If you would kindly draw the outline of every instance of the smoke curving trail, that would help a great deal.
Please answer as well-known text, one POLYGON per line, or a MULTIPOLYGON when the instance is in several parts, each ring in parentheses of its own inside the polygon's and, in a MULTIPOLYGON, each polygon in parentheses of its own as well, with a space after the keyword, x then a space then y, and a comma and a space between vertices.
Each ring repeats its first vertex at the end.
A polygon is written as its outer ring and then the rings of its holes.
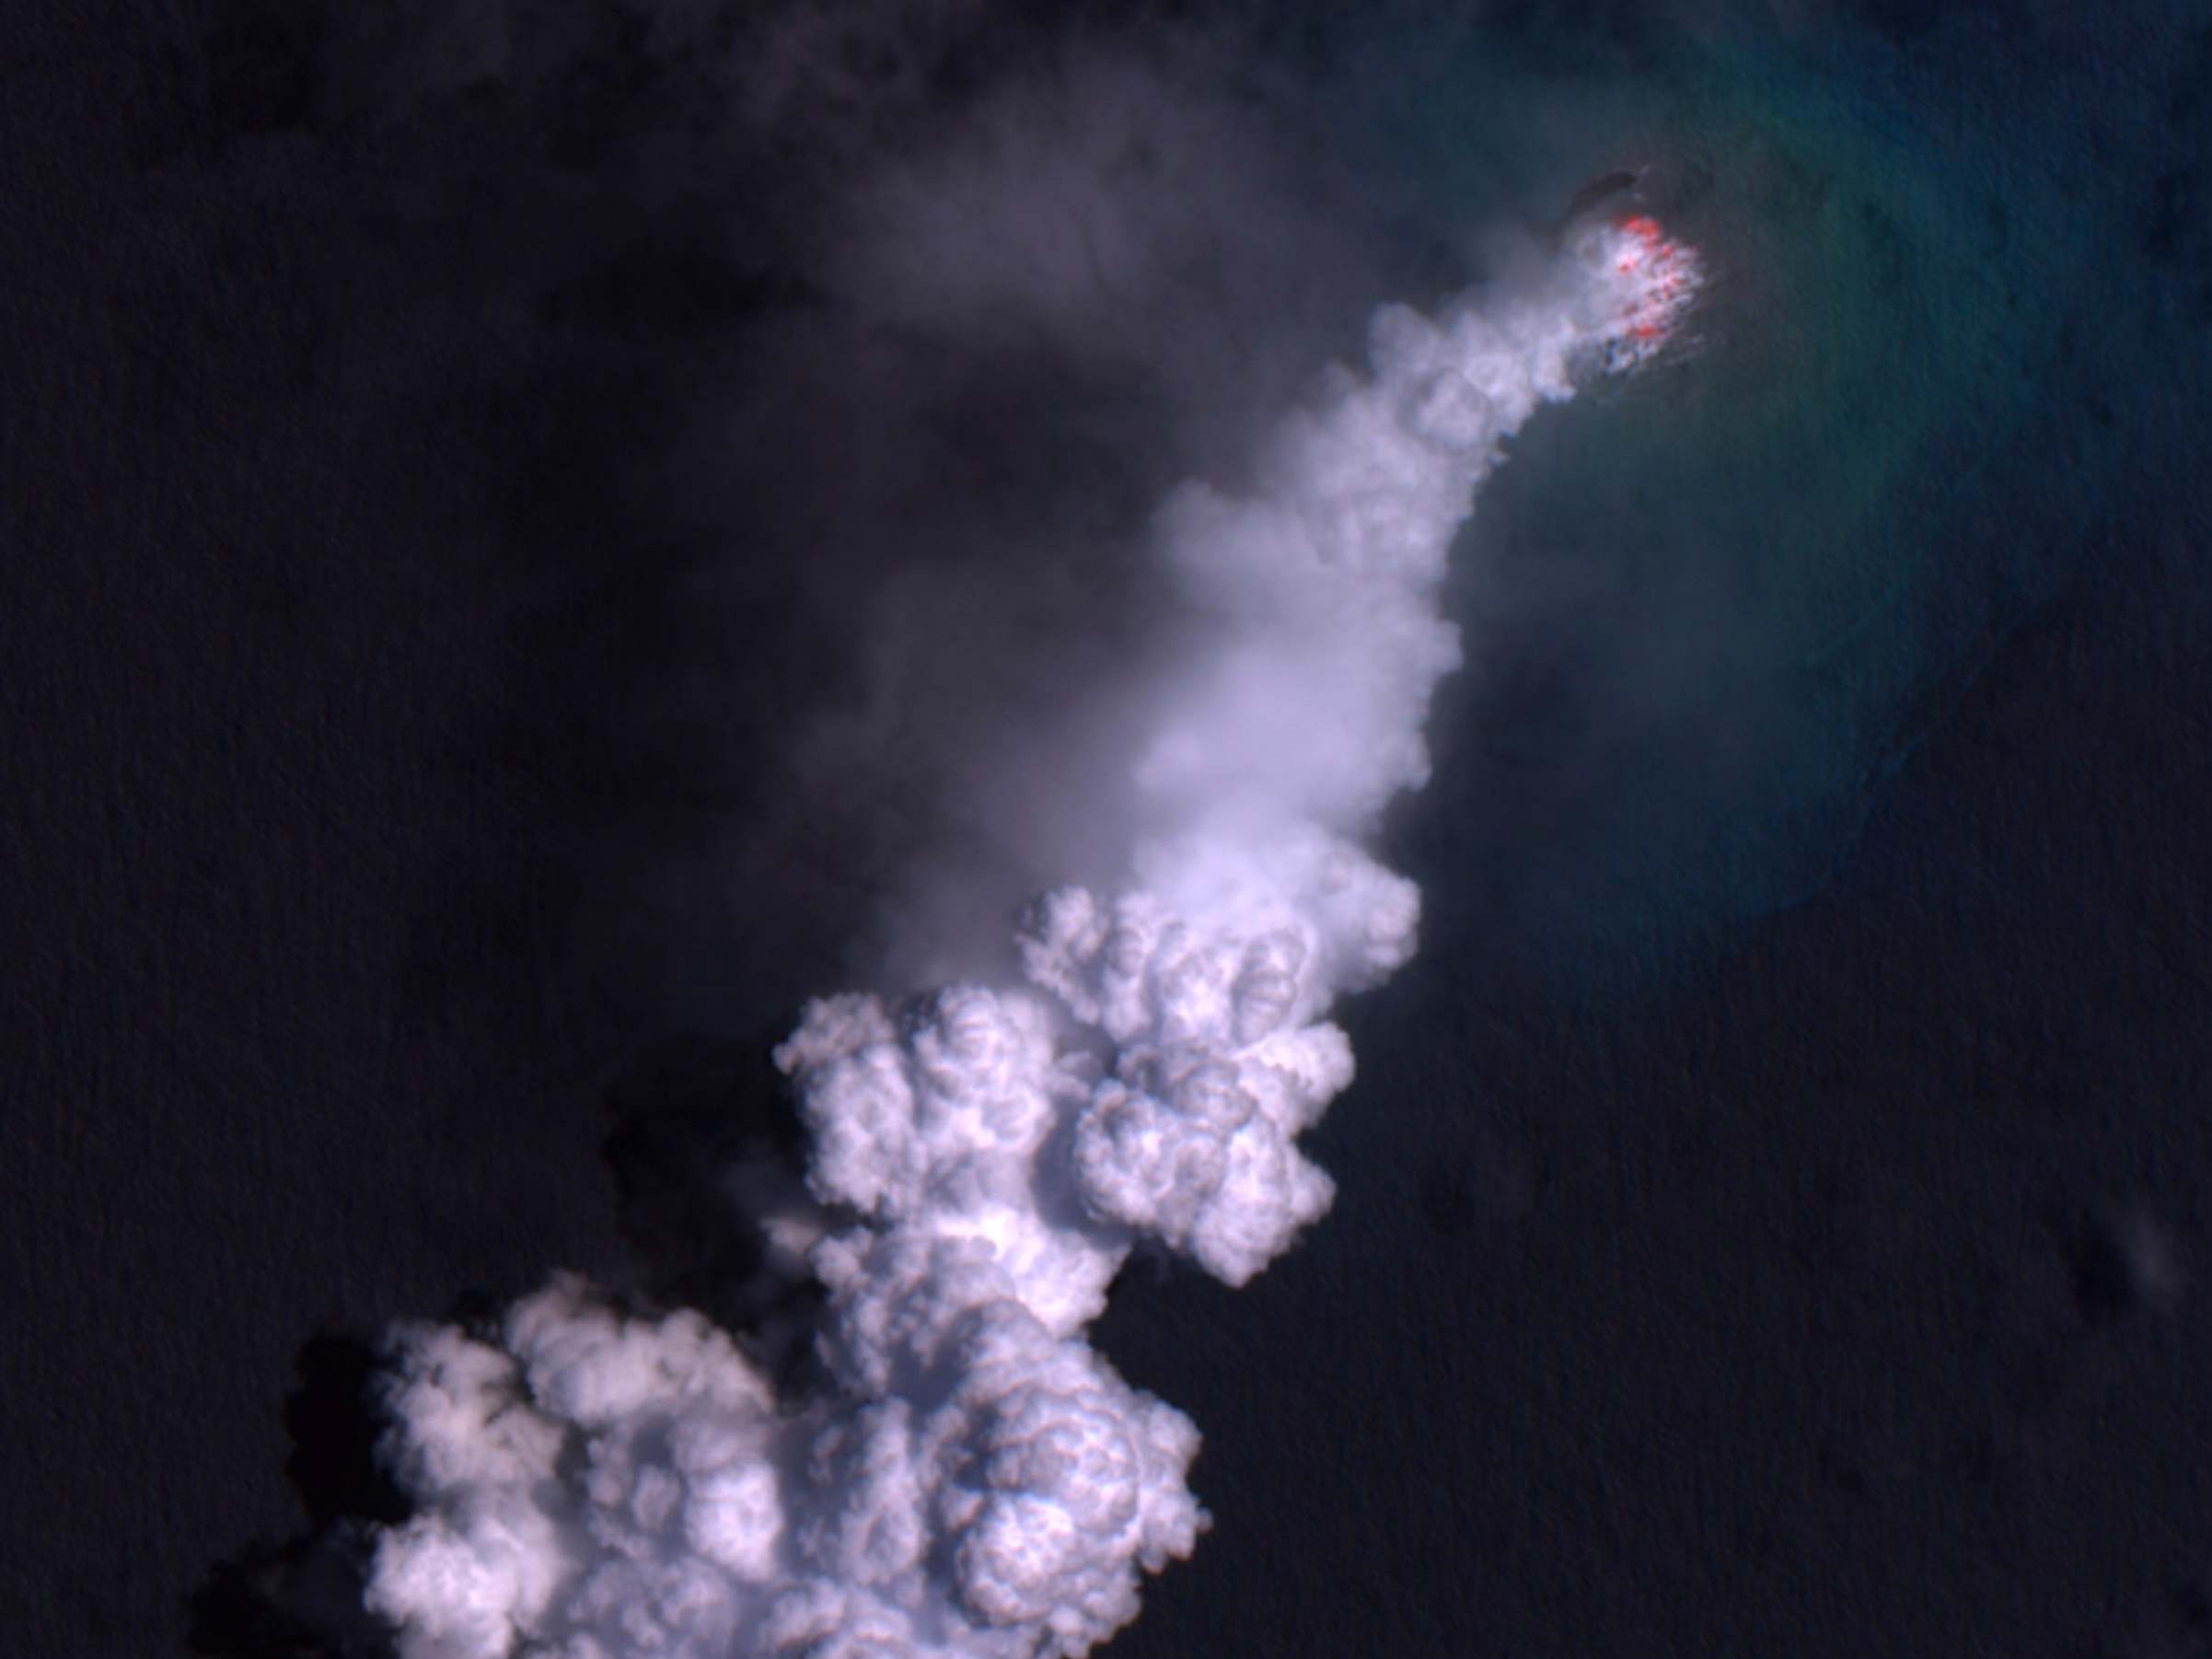
POLYGON ((1159 512, 1155 549, 1205 624, 1133 781, 1164 827, 1132 850, 1124 886, 1045 894, 1020 924, 1025 985, 954 985, 895 1005, 858 993, 817 1000, 777 1054, 812 1137, 812 1212, 776 1219, 771 1233, 828 1291, 816 1349, 831 1386, 816 1398, 782 1401, 732 1339, 692 1312, 636 1317, 565 1276, 510 1310, 493 1332, 411 1325, 392 1337, 388 1455, 418 1514, 379 1535, 367 1597, 411 1659, 539 1653, 999 1659, 1083 1653, 1137 1616, 1139 1574, 1189 1554, 1209 1521, 1185 1481, 1199 1432, 1178 1410, 1128 1386, 1082 1337, 1133 1244, 1150 1237, 1233 1286, 1257 1273, 1330 1204, 1332 1183, 1294 1144, 1354 1073, 1348 1038, 1325 1017, 1338 994, 1379 983, 1414 951, 1419 894, 1361 849, 1391 798, 1427 781, 1426 707, 1460 650, 1436 603, 1451 546, 1506 437, 1586 372, 1638 367, 1665 342, 1697 287, 1697 261, 1646 218, 1585 227, 1529 293, 1450 304, 1434 320, 1392 305, 1372 319, 1368 378, 1334 369, 1318 405, 1278 429, 1247 500, 1187 484, 1159 512))

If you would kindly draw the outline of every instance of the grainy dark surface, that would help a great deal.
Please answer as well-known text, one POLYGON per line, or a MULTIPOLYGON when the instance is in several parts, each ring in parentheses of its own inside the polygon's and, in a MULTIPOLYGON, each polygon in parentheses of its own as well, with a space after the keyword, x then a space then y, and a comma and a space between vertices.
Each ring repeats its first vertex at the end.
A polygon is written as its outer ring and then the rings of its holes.
MULTIPOLYGON (((859 542, 915 492, 1116 522, 1160 482, 1141 362, 897 367, 926 408, 1002 441, 966 448, 853 396, 869 376, 779 378, 778 354, 834 305, 813 284, 819 182, 1017 56, 981 24, 933 58, 867 8, 784 88, 738 14, 598 5, 424 9, 401 20, 239 1, 10 9, 0 66, 0 807, 10 934, 0 958, 1 1646, 40 1656, 316 1651, 258 1592, 317 1528, 394 1514, 353 1398, 385 1325, 518 1294, 557 1265, 712 1304, 735 1275, 710 1170, 735 1143, 783 1131, 761 1053, 895 878, 870 802, 806 794, 776 735, 849 669, 820 598, 897 563, 859 542), (721 385, 790 382, 804 399, 724 405, 721 385), (852 485, 807 483, 857 452, 892 457, 852 485), (1096 414, 1024 424, 1038 394, 1096 414)), ((1480 760, 1482 713, 1443 723, 1438 789, 1392 830, 1439 918, 1419 966, 1349 1013, 1362 1079, 1312 1142, 1341 1194, 1310 1241, 1245 1291, 1134 1273, 1096 1335, 1129 1376, 1187 1410, 1208 1436, 1193 1479, 1218 1524, 1112 1651, 1137 1654, 1917 1655, 2131 1659, 2212 1652, 2211 1134, 2212 505, 2199 481, 2212 286, 2203 207, 2212 26, 2200 8, 2117 6, 2110 51, 2053 110, 2051 200, 2092 198, 2097 286, 2020 270, 2021 436, 1937 525, 1935 566, 2013 573, 1989 548, 2044 537, 2005 601, 1948 612, 1911 696, 1869 693, 1859 836, 1818 839, 1820 880, 1687 877, 1655 944, 1553 922, 1590 897, 1572 878, 1639 837, 1600 787, 1556 767, 1474 828, 1521 760, 1480 760), (1453 885, 1463 844, 1492 862, 1453 885)), ((2055 4, 1931 8, 1491 6, 1489 26, 1570 81, 1585 47, 1632 65, 1661 39, 1897 77, 1903 63, 1997 65, 1961 82, 1959 122, 2088 36, 2055 4)), ((1291 284, 1323 311, 1425 257, 1399 245, 1291 284)), ((1761 168, 1778 216, 1820 196, 1780 137, 1761 168)), ((1197 450, 1243 410, 1174 394, 1197 450)), ((1998 192, 1974 223, 2001 245, 2032 213, 1998 192)), ((948 544, 997 522, 979 506, 930 520, 948 544)), ((1913 249, 1868 257, 1910 291, 1913 249)))

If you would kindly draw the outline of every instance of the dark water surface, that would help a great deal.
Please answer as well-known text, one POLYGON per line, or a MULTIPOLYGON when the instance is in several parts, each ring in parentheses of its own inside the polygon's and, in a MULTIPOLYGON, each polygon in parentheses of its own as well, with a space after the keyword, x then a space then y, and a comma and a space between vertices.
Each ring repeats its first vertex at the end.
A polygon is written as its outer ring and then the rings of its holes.
MULTIPOLYGON (((1533 422, 1482 498, 1450 596, 1473 664, 1439 703, 1434 784, 1392 816, 1387 851, 1427 893, 1424 955, 1349 1014, 1361 1078, 1311 1142, 1341 1194, 1312 1237, 1245 1291, 1133 1270, 1095 1336, 1109 1357, 1201 1425, 1194 1482, 1218 1524, 1111 1651, 1143 1655, 2168 1655, 2212 1651, 2211 1082, 2212 509, 2204 433, 2212 376, 2212 17, 2202 5, 1494 5, 1472 31, 1397 6, 1264 29, 1278 77, 1390 226, 1429 227, 1443 279, 1482 268, 1482 225, 1542 222, 1583 180, 1620 166, 1715 273, 1693 351, 1533 422)), ((0 772, 17 939, 6 953, 0 1296, 15 1315, 0 1390, 0 1627, 37 1654, 325 1653, 269 1607, 303 1537, 385 1504, 354 1398, 367 1341, 390 1320, 518 1293, 557 1264, 714 1305, 733 1250, 714 1173, 741 1131, 779 1132, 761 1049, 838 962, 829 930, 873 890, 828 833, 791 864, 731 856, 727 826, 767 814, 764 751, 833 644, 793 621, 808 571, 695 577, 759 481, 821 467, 871 416, 824 400, 747 430, 738 482, 687 411, 807 297, 789 245, 733 267, 668 235, 690 190, 768 225, 810 184, 770 147, 701 180, 724 88, 654 80, 653 31, 620 6, 355 28, 338 11, 239 5, 25 21, 0 56, 10 181, 2 189, 0 772)), ((861 66, 835 84, 863 107, 897 77, 861 66)))

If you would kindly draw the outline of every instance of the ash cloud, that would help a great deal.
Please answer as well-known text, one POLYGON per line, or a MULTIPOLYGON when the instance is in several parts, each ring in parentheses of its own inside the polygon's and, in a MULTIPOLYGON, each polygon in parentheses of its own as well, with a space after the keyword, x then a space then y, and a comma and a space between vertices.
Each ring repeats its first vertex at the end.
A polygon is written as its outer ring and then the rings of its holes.
MULTIPOLYGON (((1355 1071, 1333 1004, 1389 977, 1415 950, 1420 896, 1366 849, 1386 805, 1429 777, 1422 729, 1431 691, 1461 657, 1439 599, 1454 539, 1511 433, 1588 376, 1640 365, 1671 331, 1698 282, 1695 260, 1647 220, 1586 226, 1551 264, 1426 315, 1395 304, 1372 317, 1361 373, 1337 366, 1219 482, 1183 481, 1129 539, 1134 609, 1107 607, 1106 643, 1083 660, 1084 604, 1040 631, 1030 585, 1056 550, 993 592, 922 554, 863 648, 905 691, 857 727, 816 723, 794 751, 866 800, 888 791, 884 756, 915 766, 936 796, 999 830, 993 876, 1030 883, 1056 853, 1067 865, 1022 912, 1005 965, 903 995, 857 990, 816 999, 774 1057, 793 1085, 811 1150, 805 1193, 761 1218, 786 1267, 823 1287, 811 1382, 780 1396, 763 1363, 697 1313, 632 1311, 566 1277, 478 1328, 417 1324, 394 1332, 381 1399, 394 1424, 385 1451, 417 1514, 376 1533, 366 1598, 412 1659, 733 1653, 1016 1659, 1085 1653, 1137 1616, 1140 1578, 1191 1553, 1210 1521, 1187 1482, 1199 1433, 1172 1406, 1128 1386, 1083 1337, 1131 1248, 1147 1240, 1241 1286, 1328 1209, 1334 1186, 1296 1145, 1355 1071)), ((909 240, 908 326, 1091 341, 1092 308, 1145 294, 1143 249, 1177 241, 1158 226, 1114 241, 1113 191, 1069 248, 1044 246, 1034 281, 1002 272, 1014 235, 977 261, 955 229, 1043 211, 986 126, 979 161, 892 180, 872 216, 909 240)), ((918 934, 962 968, 974 917, 961 913, 918 934)), ((1080 217, 1086 161, 1056 181, 1080 217)), ((1112 361, 1133 342, 1109 331, 1096 354, 1112 361)), ((1150 96, 1117 81, 1113 109, 1150 96)))
MULTIPOLYGON (((1369 850, 1385 807, 1428 780, 1428 701, 1461 655, 1440 600, 1453 540, 1511 434, 1588 377, 1638 365, 1673 325, 1697 270, 1652 225, 1589 225, 1552 259, 1524 238, 1489 285, 1465 289, 1472 262, 1361 194, 1281 85, 1199 36, 989 35, 968 11, 788 9, 746 24, 710 9, 543 13, 492 6, 327 46, 329 119, 455 161, 411 203, 462 248, 524 263, 531 323, 562 342, 570 402, 516 417, 620 484, 590 522, 613 543, 587 593, 596 731, 629 769, 684 793, 641 850, 666 903, 630 907, 641 957, 681 964, 687 926, 795 978, 845 938, 844 968, 775 1050, 810 1147, 804 1191, 737 1170, 782 1275, 819 1289, 806 1328, 735 1332, 563 1276, 490 1318, 393 1330, 375 1398, 391 1422, 381 1454, 413 1514, 371 1528, 365 1601, 411 1659, 760 1654, 1018 1659, 1087 1652, 1136 1617, 1141 1579, 1191 1553, 1210 1521, 1190 1483, 1198 1425, 1123 1380, 1083 1335, 1132 1249, 1155 1246, 1235 1286, 1262 1270, 1329 1208, 1334 1185, 1298 1146, 1355 1071, 1334 1004, 1385 980, 1416 948, 1420 895, 1369 850), (1461 290, 1431 313, 1374 297, 1461 290)), ((581 496, 554 492, 517 521, 572 538, 581 496)))

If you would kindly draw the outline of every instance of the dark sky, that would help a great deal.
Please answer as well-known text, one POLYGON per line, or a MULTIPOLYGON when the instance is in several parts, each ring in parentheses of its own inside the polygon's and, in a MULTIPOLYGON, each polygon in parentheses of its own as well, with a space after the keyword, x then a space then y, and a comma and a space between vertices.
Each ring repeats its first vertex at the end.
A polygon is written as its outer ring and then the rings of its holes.
MULTIPOLYGON (((11 935, 0 960, 0 1294, 13 1316, 0 1375, 0 1628, 41 1655, 317 1652, 263 1600, 318 1529, 382 1505, 354 1399, 366 1345, 389 1323, 512 1298, 556 1266, 713 1306, 736 1248, 704 1171, 786 1126, 764 1057, 801 1001, 911 928, 916 866, 945 909, 1022 881, 1083 830, 1043 813, 1000 846, 946 805, 944 748, 805 721, 826 702, 863 708, 877 650, 936 619, 974 633, 921 684, 930 718, 989 735, 995 708, 1085 683, 990 649, 1082 606, 1109 644, 1143 606, 1098 553, 1180 470, 1218 461, 1377 298, 1465 274, 1407 203, 1372 199, 1300 114, 1301 21, 1242 22, 1283 67, 1239 84, 1243 140, 1166 122, 1174 191, 1138 186, 1104 222, 1195 261, 1106 330, 1046 273, 994 289, 986 261, 932 253, 933 187, 1013 247, 1056 197, 1015 160, 868 186, 899 153, 1068 36, 921 7, 420 6, 372 24, 341 5, 87 5, 11 12, 0 54, 0 795, 11 935), (1002 583, 975 544, 1039 537, 1054 556, 1002 583), (1243 215, 1218 247, 1204 208, 1228 200, 1243 215)), ((1436 957, 1349 1011, 1362 1081, 1310 1143, 1342 1190, 1310 1242, 1235 1296, 1193 1275, 1133 1275, 1095 1335, 1118 1365, 1198 1421, 1212 1533, 1157 1582, 1118 1654, 1920 1654, 2132 1659, 2212 1653, 2212 1370, 2202 1287, 2212 1229, 2212 504, 2177 438, 2125 475, 2047 597, 1960 657, 1826 886, 1592 997, 1436 957)), ((2200 168, 2108 160, 2142 237, 2110 258, 2160 263, 2158 330, 2182 365, 2156 409, 2162 432, 2186 433, 2211 319, 2200 168)), ((1676 8, 1697 38, 1846 39, 1885 52, 2042 28, 2053 6, 1985 6, 1945 23, 1883 5, 1676 8)), ((2206 52, 2114 71, 2158 83, 2177 145, 2212 119, 2206 52)), ((1486 26, 1633 42, 1625 7, 1495 6, 1486 26)), ((1174 87, 1236 53, 1116 17, 1174 87)), ((1449 825, 1416 814, 1396 827, 1409 860, 1433 862, 1449 825)))

